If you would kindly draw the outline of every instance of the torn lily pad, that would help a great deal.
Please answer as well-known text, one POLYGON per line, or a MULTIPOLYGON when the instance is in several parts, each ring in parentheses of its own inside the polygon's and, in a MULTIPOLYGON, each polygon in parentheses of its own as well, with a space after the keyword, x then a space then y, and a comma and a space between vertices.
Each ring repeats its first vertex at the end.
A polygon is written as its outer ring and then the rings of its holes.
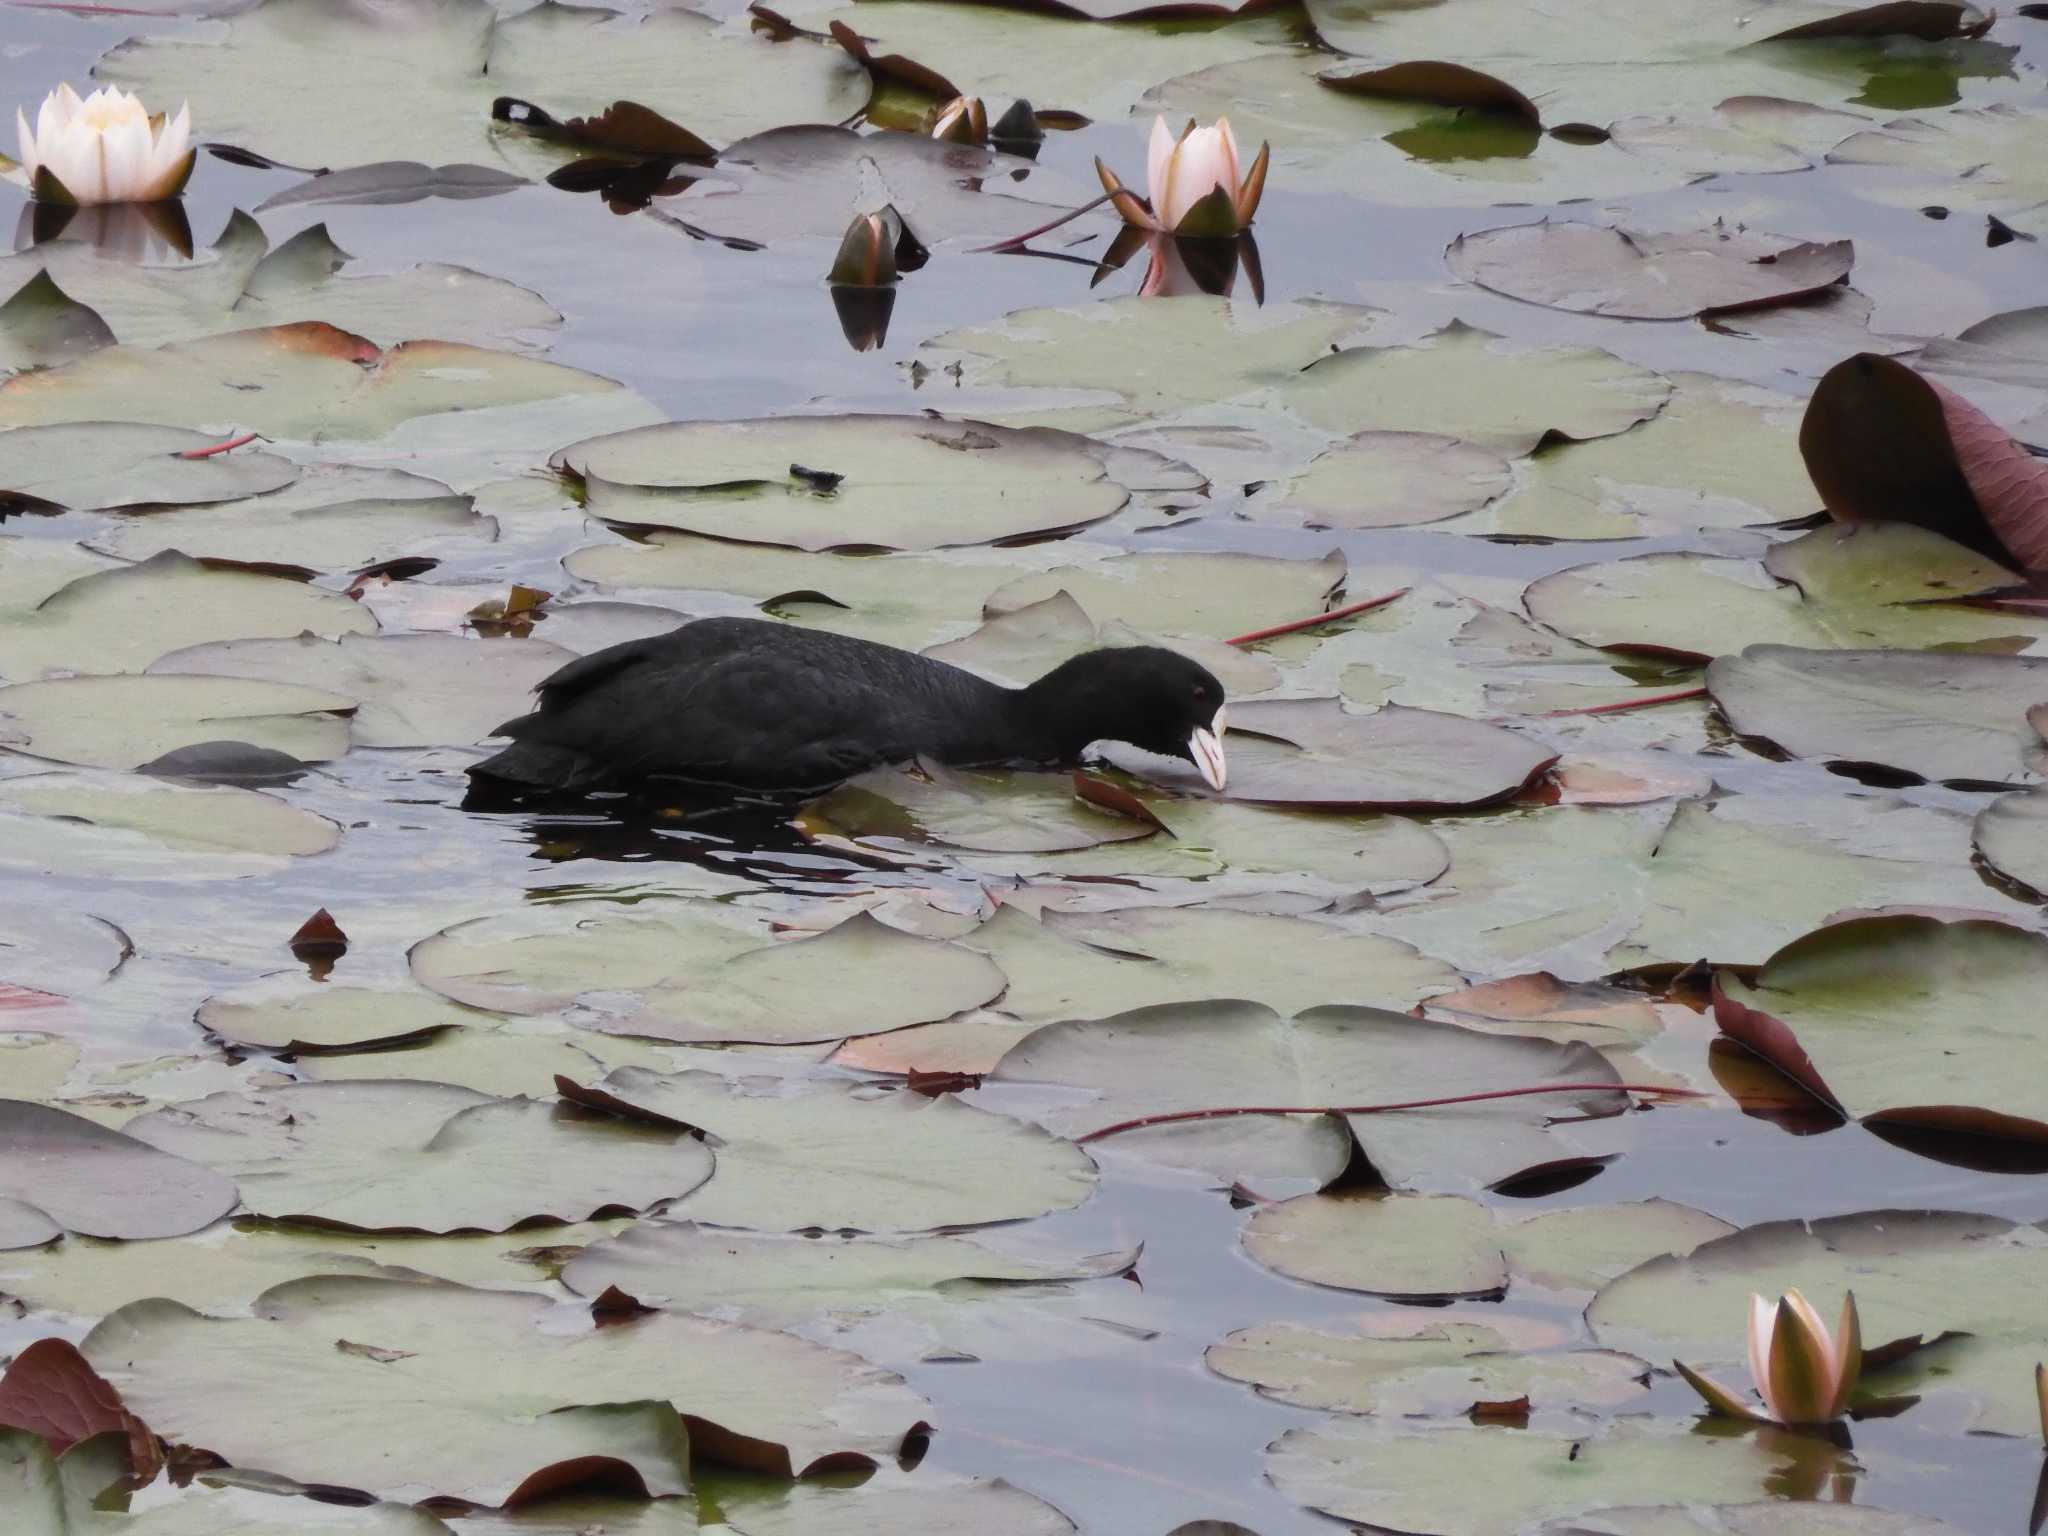
POLYGON ((556 465, 584 482, 590 510, 607 521, 815 550, 841 548, 922 549, 1064 532, 1111 515, 1129 499, 1125 488, 1108 479, 1097 456, 1077 439, 1067 441, 974 422, 949 422, 918 416, 796 417, 744 421, 676 423, 579 443, 557 454, 556 465), (831 484, 791 473, 793 464, 830 472, 831 484))

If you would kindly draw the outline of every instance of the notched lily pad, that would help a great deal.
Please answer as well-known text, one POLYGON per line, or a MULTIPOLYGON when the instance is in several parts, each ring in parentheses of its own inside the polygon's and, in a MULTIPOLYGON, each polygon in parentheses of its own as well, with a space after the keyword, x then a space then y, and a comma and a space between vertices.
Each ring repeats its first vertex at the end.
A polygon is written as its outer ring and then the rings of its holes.
POLYGON ((0 1240, 0 1246, 38 1245, 63 1230, 107 1238, 136 1239, 182 1235, 205 1227, 234 1208, 238 1200, 235 1181, 210 1168, 52 1106, 0 1098, 0 1240))

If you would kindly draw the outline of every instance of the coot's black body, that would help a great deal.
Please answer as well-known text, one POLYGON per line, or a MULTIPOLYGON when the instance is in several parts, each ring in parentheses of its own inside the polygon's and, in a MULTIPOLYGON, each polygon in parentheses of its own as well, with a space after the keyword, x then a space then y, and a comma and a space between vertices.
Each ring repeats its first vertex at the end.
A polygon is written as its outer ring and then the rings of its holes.
POLYGON ((514 744, 470 768, 474 787, 517 793, 575 793, 661 779, 756 791, 793 792, 822 788, 878 765, 923 757, 956 766, 1071 763, 1095 740, 1113 740, 1192 761, 1220 789, 1223 688, 1205 668, 1175 653, 1147 646, 1101 650, 1074 658, 1025 689, 1002 688, 952 665, 877 643, 760 619, 714 618, 690 622, 667 634, 607 647, 562 667, 540 684, 537 709, 498 728, 514 744))

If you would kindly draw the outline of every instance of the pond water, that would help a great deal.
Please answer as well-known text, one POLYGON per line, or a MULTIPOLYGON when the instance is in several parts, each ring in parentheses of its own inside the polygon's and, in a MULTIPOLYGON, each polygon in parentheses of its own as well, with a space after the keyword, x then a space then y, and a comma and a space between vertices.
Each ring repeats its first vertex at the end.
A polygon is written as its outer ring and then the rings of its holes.
MULTIPOLYGON (((1830 1503, 1896 1512, 1899 1533, 2022 1529, 2044 1470, 2030 1373, 2045 1356, 2044 897, 2041 611, 1926 604, 2019 584, 1935 533, 1826 525, 1795 441, 1815 381, 1858 351, 1918 359, 2020 441, 2048 446, 2048 22, 2020 11, 1972 38, 1759 44, 1731 5, 1338 4, 1120 24, 915 0, 852 7, 854 25, 990 99, 1086 112, 1024 163, 799 146, 732 162, 636 211, 540 179, 572 157, 488 118, 501 89, 569 118, 678 80, 653 106, 721 145, 865 99, 866 79, 826 41, 749 34, 744 14, 644 5, 623 22, 497 0, 270 1, 194 18, 175 5, 0 8, 0 110, 100 69, 219 139, 288 163, 479 162, 533 179, 480 198, 266 203, 307 177, 202 155, 183 202, 197 253, 82 251, 95 210, 43 245, 24 199, 0 305, 41 266, 120 346, 40 357, 1 308, 0 497, 0 683, 0 789, 0 1354, 72 1339, 160 1436, 345 1502, 154 1484, 106 1529, 684 1531, 1257 1531, 1826 1531, 1830 1503), (1213 661, 1230 638, 1399 590, 1383 608, 1239 647, 1230 802, 1152 761, 1103 770, 1164 824, 1144 838, 1054 777, 875 777, 806 811, 625 802, 483 812, 461 805, 479 734, 557 662, 691 615, 756 611, 928 648, 1017 682, 1089 641, 1155 634, 1213 661), (1001 254, 977 249, 1094 194, 1097 156, 1139 187, 1154 103, 1273 143, 1255 262, 1229 296, 1139 296, 1146 254, 1105 275, 1106 211, 1001 254), (834 505, 687 477, 727 447, 677 439, 630 485, 551 474, 558 449, 644 424, 857 412, 1053 428, 944 483, 901 420, 833 452, 891 534, 768 531, 834 505), (1855 243, 1849 288, 1701 320, 1592 314, 1612 264, 1543 250, 1457 277, 1482 231, 1535 223, 1855 243), (1830 1319, 1846 1285, 1864 1301, 1864 1343, 1971 1334, 1871 1364, 1862 1414, 1824 1433, 1707 1420, 1671 1355, 1743 1384, 1747 1294, 1799 1284, 1830 1319), (1613 126, 1587 146, 1474 111, 1326 92, 1311 76, 1347 58, 1469 60, 1524 89, 1544 123, 1613 126), (898 283, 881 345, 850 346, 825 279, 847 218, 894 198, 933 254, 898 283), (167 745, 247 734, 311 763, 264 804, 133 775, 167 745), (1529 1086, 1563 1077, 1575 1092, 1403 1113, 1215 1119, 1069 1145, 1089 1128, 1195 1107, 1352 1106, 1529 1086), (470 1293, 370 1292, 369 1263, 548 1299, 517 1346, 461 1345, 470 1293), (587 1332, 604 1287, 861 1354, 786 1356, 741 1330, 680 1344, 642 1317, 587 1332), (1716 1033, 1722 987, 1789 1021, 1835 1109, 1716 1033), (369 338, 487 346, 404 366, 323 337, 216 355, 203 337, 323 319, 369 338), (93 1163, 25 1105, 128 1131, 184 1163, 93 1163), (231 489, 165 492, 170 443, 79 422, 188 428, 231 489), (609 1488, 495 1523, 489 1507, 571 1462, 609 1488), (2020 311, 1998 361, 1934 370, 1929 342, 2020 311), (723 969, 870 910, 832 961, 723 969), (303 680, 338 701, 219 691, 171 698, 175 674, 303 680), (452 1119, 524 1093, 549 1103, 547 1134, 452 1119), (335 659, 299 630, 467 645, 335 659), (1826 672, 1839 651, 1920 655, 1932 680, 1826 672), (295 957, 290 940, 322 908, 347 934, 340 956, 295 957), (1821 659, 1804 692, 1762 677, 1762 644, 1821 659), (929 1101, 900 1086, 909 1068, 994 1075, 929 1101), (644 1160, 696 1154, 677 1121, 712 1133, 710 1179, 644 1160), (525 623, 476 616, 522 586, 551 595, 525 623), (137 1303, 162 1295, 222 1320, 203 1335, 137 1303), (289 519, 354 496, 377 501, 354 525, 289 519), (672 1396, 695 1456, 642 1422, 672 1396), (1882 915, 1774 961, 1783 948, 1859 910, 1882 915), (607 1084, 619 1120, 554 1097, 607 1084), (1006 616, 1065 588, 1086 613, 1006 616), (999 985, 946 979, 985 951, 999 985), (1374 1011, 1288 1025, 1318 1003, 1374 1011)), ((64 1529, 4 1439, 0 1486, 35 1532, 64 1529)), ((737 450, 773 478, 815 440, 765 431, 737 450)), ((914 123, 935 104, 890 86, 869 112, 914 123)), ((1758 0, 1756 13, 1845 14, 1832 0, 1758 0)))

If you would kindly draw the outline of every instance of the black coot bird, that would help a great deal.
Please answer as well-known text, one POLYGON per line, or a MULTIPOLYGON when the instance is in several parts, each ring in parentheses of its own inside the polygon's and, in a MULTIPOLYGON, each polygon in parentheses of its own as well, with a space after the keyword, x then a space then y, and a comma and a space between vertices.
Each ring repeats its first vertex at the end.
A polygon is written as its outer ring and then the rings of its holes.
POLYGON ((539 707, 495 730, 514 744, 469 768, 473 791, 501 795, 576 793, 661 778, 758 792, 817 790, 879 765, 924 757, 955 766, 1074 763, 1091 743, 1106 739, 1190 761, 1218 791, 1225 782, 1223 689, 1207 668, 1154 646, 1102 649, 1075 657, 1024 689, 1003 688, 952 665, 879 643, 752 618, 706 618, 665 634, 609 646, 562 667, 539 684, 539 707))

